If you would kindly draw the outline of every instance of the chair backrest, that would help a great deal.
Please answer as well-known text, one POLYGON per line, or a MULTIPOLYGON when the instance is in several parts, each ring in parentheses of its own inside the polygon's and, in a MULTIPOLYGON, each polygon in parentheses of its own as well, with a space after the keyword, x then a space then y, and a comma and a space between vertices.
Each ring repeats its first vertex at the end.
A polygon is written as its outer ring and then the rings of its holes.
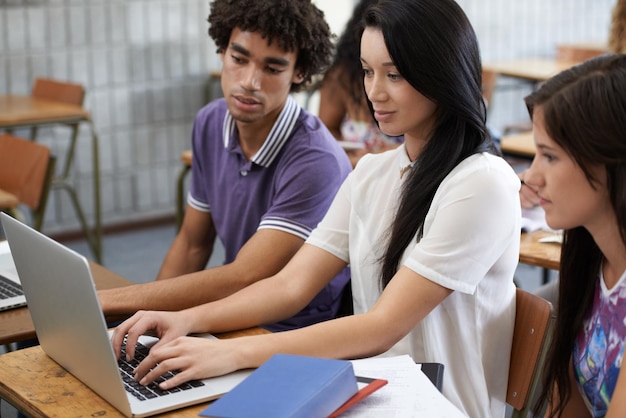
POLYGON ((7 134, 0 134, 0 189, 16 196, 20 204, 24 204, 34 212, 36 229, 40 228, 54 169, 54 159, 51 155, 49 147, 21 138, 7 134))
POLYGON ((63 82, 55 80, 42 78, 37 78, 34 83, 32 92, 32 96, 37 98, 50 100, 75 105, 82 106, 85 94, 85 90, 83 86, 79 84, 63 82))
POLYGON ((540 380, 542 369, 551 335, 554 317, 551 303, 544 299, 521 289, 517 288, 516 292, 516 308, 515 325, 511 353, 506 402, 514 408, 512 417, 519 418, 527 416, 530 409, 534 394, 540 380))

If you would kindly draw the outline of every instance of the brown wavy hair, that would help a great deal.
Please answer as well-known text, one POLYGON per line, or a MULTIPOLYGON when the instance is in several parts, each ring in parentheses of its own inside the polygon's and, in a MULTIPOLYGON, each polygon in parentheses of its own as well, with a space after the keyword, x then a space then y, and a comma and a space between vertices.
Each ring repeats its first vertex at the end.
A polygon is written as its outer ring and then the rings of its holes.
MULTIPOLYGON (((605 166, 609 199, 615 212, 622 240, 626 245, 626 142, 624 135, 626 128, 626 54, 607 54, 587 61, 561 73, 544 83, 542 87, 525 99, 531 118, 535 108, 540 106, 543 110, 546 132, 582 169, 590 185, 595 188, 598 180, 593 177, 591 168, 598 165, 605 166)), ((561 417, 571 394, 569 371, 572 366, 571 358, 576 338, 592 306, 596 282, 604 257, 588 230, 581 226, 565 230, 561 254, 558 297, 559 301, 556 317, 555 331, 544 368, 542 391, 533 409, 538 414, 550 402, 550 417, 561 417)))

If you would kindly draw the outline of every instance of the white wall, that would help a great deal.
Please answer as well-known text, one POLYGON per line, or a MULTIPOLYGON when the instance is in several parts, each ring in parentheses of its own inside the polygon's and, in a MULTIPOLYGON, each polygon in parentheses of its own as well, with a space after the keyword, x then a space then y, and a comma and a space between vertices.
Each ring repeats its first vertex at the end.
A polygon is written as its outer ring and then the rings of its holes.
POLYGON ((335 34, 339 36, 343 30, 345 24, 352 12, 353 0, 314 0, 314 2, 324 13, 331 30, 335 34))
MULTIPOLYGON (((207 34, 208 0, 0 0, 0 94, 28 94, 34 78, 40 76, 76 81, 84 84, 87 90, 85 105, 92 113, 100 138, 102 208, 104 225, 171 215, 175 212, 175 179, 180 167, 179 153, 189 146, 191 123, 196 112, 205 102, 205 89, 209 71, 219 68, 215 48, 207 34)), ((458 0, 475 26, 485 60, 552 54, 556 43, 607 39, 611 10, 615 0, 458 0)), ((78 163, 73 178, 90 218, 93 212, 91 205, 92 170, 90 160, 89 131, 82 128, 79 143, 78 163)), ((78 223, 65 195, 55 191, 52 195, 44 227, 45 232, 78 230, 78 223)), ((521 99, 527 91, 523 89, 497 91, 492 101, 495 108, 490 120, 496 125, 525 116, 521 99)), ((313 0, 324 10, 332 30, 339 35, 351 11, 353 0, 313 0)), ((65 133, 60 129, 42 129, 42 141, 58 150, 63 148, 65 133)))

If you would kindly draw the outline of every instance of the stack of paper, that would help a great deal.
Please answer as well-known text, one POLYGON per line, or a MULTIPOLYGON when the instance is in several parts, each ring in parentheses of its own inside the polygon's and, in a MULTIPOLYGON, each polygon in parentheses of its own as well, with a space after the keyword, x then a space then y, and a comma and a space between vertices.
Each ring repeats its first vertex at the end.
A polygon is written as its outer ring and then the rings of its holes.
POLYGON ((377 357, 352 361, 355 374, 362 376, 374 377, 388 380, 388 384, 375 392, 339 417, 343 418, 416 418, 420 417, 439 418, 467 418, 464 414, 442 395, 422 371, 420 364, 415 364, 409 355, 384 358, 377 357))

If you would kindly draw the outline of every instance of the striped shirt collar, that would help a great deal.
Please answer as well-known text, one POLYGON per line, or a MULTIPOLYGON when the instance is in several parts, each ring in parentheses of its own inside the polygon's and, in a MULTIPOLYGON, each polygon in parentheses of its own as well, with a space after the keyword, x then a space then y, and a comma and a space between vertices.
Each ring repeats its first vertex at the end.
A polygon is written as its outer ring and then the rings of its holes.
MULTIPOLYGON (((284 106, 264 143, 258 151, 251 157, 251 162, 266 167, 270 165, 276 157, 278 153, 290 136, 294 128, 300 114, 301 108, 293 97, 289 95, 284 106)), ((227 111, 223 126, 224 145, 227 149, 236 126, 232 115, 227 111)))

